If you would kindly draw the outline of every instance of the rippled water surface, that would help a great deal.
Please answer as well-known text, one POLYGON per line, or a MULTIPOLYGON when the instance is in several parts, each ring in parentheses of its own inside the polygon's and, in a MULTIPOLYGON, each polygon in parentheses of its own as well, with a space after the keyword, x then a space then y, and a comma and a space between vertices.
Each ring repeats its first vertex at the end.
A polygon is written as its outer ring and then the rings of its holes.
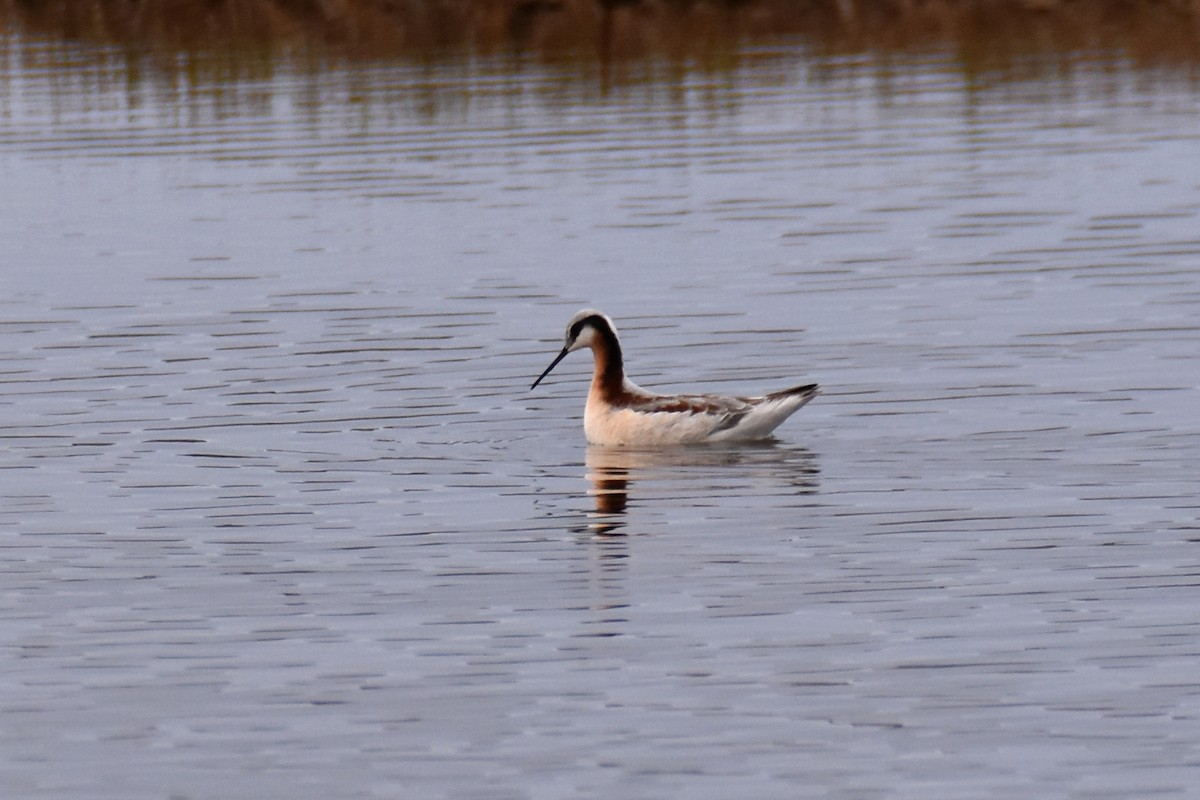
POLYGON ((7 38, 0 75, 0 561, 0 791, 9 798, 1011 798, 1188 796, 1200 779, 1200 94, 1189 77, 1087 59, 1020 80, 964 72, 948 57, 818 58, 796 48, 747 49, 720 69, 630 65, 619 74, 489 59, 425 63, 173 69, 7 38), (632 377, 651 388, 756 393, 814 380, 825 390, 766 446, 631 453, 586 447, 580 424, 590 359, 577 353, 532 394, 527 388, 559 349, 565 321, 582 306, 600 306, 618 321, 632 377))

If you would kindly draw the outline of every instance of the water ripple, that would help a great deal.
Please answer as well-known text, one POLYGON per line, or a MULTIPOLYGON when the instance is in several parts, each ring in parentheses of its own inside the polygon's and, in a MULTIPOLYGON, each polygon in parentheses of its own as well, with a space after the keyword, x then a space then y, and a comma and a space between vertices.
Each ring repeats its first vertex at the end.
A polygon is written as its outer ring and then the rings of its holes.
POLYGON ((1149 89, 1119 64, 1099 63, 1035 86, 967 87, 939 59, 915 59, 889 78, 862 61, 794 54, 711 75, 698 71, 597 92, 547 64, 500 76, 490 61, 440 77, 423 69, 364 65, 160 96, 5 61, 0 133, 8 261, 0 310, 0 550, 4 563, 1 782, 12 796, 138 798, 211 792, 226 796, 527 795, 533 785, 559 796, 797 797, 798 786, 832 797, 1185 796, 1195 782, 1195 588, 1200 583, 1197 391, 1200 290, 1194 87, 1169 81, 1149 89), (618 320, 631 376, 652 388, 753 393, 815 379, 824 393, 762 447, 641 453, 586 447, 580 423, 592 363, 577 353, 532 394, 527 386, 560 347, 564 322, 583 306, 602 306, 618 320))

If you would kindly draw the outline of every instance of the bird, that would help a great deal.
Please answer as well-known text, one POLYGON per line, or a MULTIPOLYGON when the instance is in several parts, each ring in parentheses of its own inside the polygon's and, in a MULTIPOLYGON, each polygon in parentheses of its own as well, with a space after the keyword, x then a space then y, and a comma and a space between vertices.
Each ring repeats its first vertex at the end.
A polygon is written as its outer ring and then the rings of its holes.
POLYGON ((571 352, 585 348, 593 350, 594 372, 585 408, 584 423, 585 436, 590 444, 635 447, 654 447, 724 442, 745 442, 767 439, 780 424, 820 393, 816 383, 797 386, 758 397, 731 397, 707 394, 695 395, 666 395, 643 389, 625 376, 621 347, 615 325, 607 315, 595 309, 584 309, 574 314, 567 326, 564 347, 532 385, 530 392, 571 352))

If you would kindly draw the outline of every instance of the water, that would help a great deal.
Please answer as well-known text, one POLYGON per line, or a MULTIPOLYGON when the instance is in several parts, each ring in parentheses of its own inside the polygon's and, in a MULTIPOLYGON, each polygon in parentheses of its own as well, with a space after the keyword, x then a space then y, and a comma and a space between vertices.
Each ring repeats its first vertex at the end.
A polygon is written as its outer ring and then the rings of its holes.
POLYGON ((817 58, 786 46, 746 50, 720 71, 631 65, 615 81, 572 67, 478 59, 435 64, 273 65, 269 70, 157 72, 106 54, 8 38, 0 81, 0 228, 5 246, 0 304, 0 710, 0 789, 18 798, 416 797, 959 798, 1188 796, 1200 779, 1200 621, 1200 469, 1200 94, 1184 74, 1139 72, 1100 56, 1028 79, 962 74, 947 56, 817 58), (591 304, 618 320, 633 378, 653 388, 758 392, 816 380, 825 390, 766 446, 630 453, 586 447, 580 426, 589 359, 573 355, 533 394, 527 388, 558 350, 566 319, 591 304))

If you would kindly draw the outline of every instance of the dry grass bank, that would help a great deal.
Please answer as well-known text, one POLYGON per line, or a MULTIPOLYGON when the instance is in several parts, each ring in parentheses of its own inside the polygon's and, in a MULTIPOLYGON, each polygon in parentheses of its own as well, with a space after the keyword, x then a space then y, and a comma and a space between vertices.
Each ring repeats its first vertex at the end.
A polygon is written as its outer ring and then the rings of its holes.
POLYGON ((1200 0, 0 0, 0 25, 51 36, 157 51, 252 47, 328 53, 348 57, 397 57, 446 50, 494 51, 518 49, 535 54, 609 58, 656 56, 687 59, 719 49, 727 42, 784 35, 801 37, 820 50, 830 52, 888 51, 937 46, 957 48, 967 60, 1038 51, 1106 50, 1124 53, 1137 62, 1195 61, 1200 53, 1200 0))

